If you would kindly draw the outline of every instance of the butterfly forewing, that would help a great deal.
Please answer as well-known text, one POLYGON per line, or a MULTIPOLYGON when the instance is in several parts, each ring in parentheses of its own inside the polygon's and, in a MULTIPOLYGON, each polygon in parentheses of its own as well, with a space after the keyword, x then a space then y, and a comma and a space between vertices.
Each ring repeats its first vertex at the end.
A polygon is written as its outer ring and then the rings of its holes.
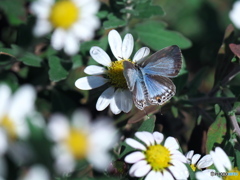
POLYGON ((147 99, 146 88, 143 82, 143 78, 141 72, 137 69, 133 63, 126 61, 122 64, 124 64, 124 74, 129 90, 132 92, 133 96, 133 100, 135 105, 138 109, 143 110, 147 105, 147 99))
POLYGON ((140 63, 139 66, 143 68, 143 73, 151 75, 154 75, 168 77, 176 77, 178 74, 181 68, 182 64, 182 57, 180 48, 178 46, 174 45, 174 46, 167 47, 159 51, 158 51, 140 63))

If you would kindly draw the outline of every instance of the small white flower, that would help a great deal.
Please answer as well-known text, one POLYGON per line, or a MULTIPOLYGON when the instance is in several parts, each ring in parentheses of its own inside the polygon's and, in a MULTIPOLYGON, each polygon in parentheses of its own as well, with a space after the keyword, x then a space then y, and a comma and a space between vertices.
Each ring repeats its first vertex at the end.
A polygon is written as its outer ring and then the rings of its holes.
POLYGON ((53 29, 54 29, 51 40, 51 44, 55 50, 60 50, 63 48, 67 54, 72 55, 78 52, 80 44, 80 41, 84 41, 92 39, 94 35, 94 31, 98 28, 100 24, 99 19, 95 15, 99 8, 99 1, 95 0, 61 0, 57 1, 53 0, 37 0, 31 4, 31 12, 37 16, 37 21, 35 26, 33 32, 35 36, 42 36, 48 33, 53 29))
POLYGON ((193 171, 196 171, 196 169, 200 170, 204 168, 206 168, 212 165, 213 163, 211 156, 212 155, 207 155, 203 156, 200 160, 201 155, 199 154, 194 154, 194 151, 192 150, 190 151, 186 154, 187 161, 188 159, 187 163, 189 164, 193 171))
POLYGON ((125 162, 129 163, 134 165, 130 168, 129 175, 135 177, 142 177, 146 176, 145 180, 161 179, 164 180, 183 179, 187 179, 189 175, 188 168, 183 164, 186 163, 186 157, 178 150, 179 146, 177 142, 173 137, 168 137, 165 141, 163 146, 161 144, 164 138, 163 134, 158 132, 154 132, 152 133, 143 131, 145 132, 139 132, 135 133, 136 137, 144 143, 141 143, 131 138, 127 138, 126 141, 127 144, 136 149, 138 149, 138 151, 133 152, 125 157, 125 162))
MULTIPOLYGON (((237 168, 233 168, 231 162, 226 154, 221 147, 217 147, 216 146, 215 151, 210 151, 210 154, 212 158, 215 168, 216 166, 217 172, 215 173, 229 173, 229 172, 233 173, 237 173, 239 175, 235 176, 230 176, 237 179, 239 179, 240 177, 240 172, 237 168)), ((210 180, 222 180, 221 176, 214 175, 213 177, 211 174, 211 172, 216 172, 213 170, 209 169, 208 171, 198 172, 196 174, 197 179, 200 180, 205 180, 206 178, 206 177, 210 180)))
POLYGON ((240 1, 236 1, 233 5, 233 9, 230 11, 229 15, 230 19, 236 27, 240 29, 240 1))
POLYGON ((1 83, 0 88, 0 142, 0 154, 4 153, 6 151, 8 142, 7 138, 10 137, 10 139, 19 138, 25 138, 29 135, 29 131, 26 119, 27 115, 29 115, 34 110, 34 106, 36 95, 36 94, 32 86, 26 85, 23 86, 18 89, 14 94, 15 95, 11 95, 11 89, 6 85, 1 83))
MULTIPOLYGON (((90 90, 101 86, 108 83, 109 87, 101 94, 97 101, 96 108, 99 111, 103 111, 109 104, 111 110, 114 114, 118 114, 122 111, 126 113, 130 111, 133 103, 131 93, 128 89, 126 81, 123 74, 123 61, 129 61, 133 50, 134 43, 133 38, 131 34, 126 34, 123 41, 119 33, 115 30, 111 30, 108 35, 108 39, 111 50, 117 61, 112 61, 108 55, 104 50, 99 47, 94 46, 90 50, 90 54, 93 59, 97 62, 105 67, 93 65, 87 66, 84 71, 87 74, 93 76, 89 76, 78 79, 75 83, 76 87, 83 90, 90 90), (105 75, 104 77, 97 75, 105 75)), ((133 62, 137 62, 148 55, 150 51, 148 47, 143 47, 137 51, 133 58, 133 62)))
POLYGON ((50 176, 48 171, 44 166, 40 165, 36 165, 32 166, 26 173, 26 174, 22 175, 24 176, 18 179, 20 180, 50 180, 50 176))
POLYGON ((74 168, 75 164, 75 160, 83 159, 87 159, 92 165, 96 170, 102 171, 106 169, 109 164, 111 160, 110 156, 108 152, 113 146, 116 142, 117 138, 116 134, 116 130, 111 123, 108 118, 99 118, 93 123, 90 122, 90 116, 87 112, 83 110, 79 110, 74 113, 70 125, 68 120, 65 116, 58 114, 51 117, 48 127, 48 134, 51 139, 56 142, 56 146, 53 150, 54 155, 56 158, 56 170, 60 173, 67 173, 71 172, 74 168))

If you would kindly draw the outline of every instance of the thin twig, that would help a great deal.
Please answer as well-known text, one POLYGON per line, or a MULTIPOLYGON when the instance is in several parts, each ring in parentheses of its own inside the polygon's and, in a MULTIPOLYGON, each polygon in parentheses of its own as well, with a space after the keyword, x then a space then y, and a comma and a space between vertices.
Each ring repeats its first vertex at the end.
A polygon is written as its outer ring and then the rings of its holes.
POLYGON ((225 102, 223 106, 222 106, 225 111, 227 114, 227 115, 231 122, 233 128, 233 132, 235 132, 240 138, 240 128, 238 124, 236 116, 234 112, 230 112, 232 109, 232 107, 228 101, 226 104, 225 102))
POLYGON ((223 80, 222 80, 219 85, 217 85, 212 89, 208 95, 211 96, 212 96, 219 90, 221 86, 223 86, 227 85, 227 83, 231 81, 236 75, 240 73, 240 66, 235 67, 223 80))
POLYGON ((190 99, 188 100, 192 103, 198 104, 213 103, 220 103, 224 101, 233 102, 234 102, 238 99, 237 98, 229 97, 209 97, 205 96, 207 97, 196 98, 190 99))

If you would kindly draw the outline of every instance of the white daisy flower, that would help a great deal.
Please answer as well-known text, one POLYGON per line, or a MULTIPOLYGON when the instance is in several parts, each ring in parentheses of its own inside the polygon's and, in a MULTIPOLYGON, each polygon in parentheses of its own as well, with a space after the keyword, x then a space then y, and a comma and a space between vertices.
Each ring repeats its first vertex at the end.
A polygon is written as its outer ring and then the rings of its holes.
MULTIPOLYGON (((130 111, 133 103, 131 93, 128 89, 126 81, 123 74, 123 61, 130 61, 129 57, 132 53, 134 44, 133 36, 130 34, 126 34, 123 41, 119 33, 115 30, 111 30, 108 35, 108 39, 111 50, 117 61, 112 61, 108 55, 104 50, 99 47, 94 46, 90 50, 90 54, 93 59, 97 62, 105 67, 93 65, 87 66, 84 71, 87 75, 92 75, 94 76, 89 76, 78 79, 75 83, 76 87, 83 90, 90 90, 101 86, 107 83, 110 85, 100 96, 97 101, 96 108, 99 111, 103 111, 109 104, 111 110, 114 114, 118 114, 122 111, 126 113, 130 111), (98 75, 106 75, 103 77, 98 75)), ((137 62, 148 55, 151 49, 144 47, 137 51, 133 59, 133 63, 137 62)))
POLYGON ((194 151, 193 150, 189 151, 186 155, 188 165, 189 164, 193 171, 200 170, 201 170, 208 167, 212 165, 213 163, 211 156, 210 154, 206 155, 201 158, 201 155, 199 154, 194 154, 194 151))
POLYGON ((113 147, 117 140, 116 130, 107 118, 103 117, 98 119, 93 123, 90 122, 90 117, 89 113, 83 110, 78 110, 73 114, 71 124, 65 116, 58 114, 51 117, 48 127, 48 134, 51 139, 56 142, 56 146, 53 150, 54 156, 56 157, 56 161, 55 165, 56 169, 59 173, 68 173, 74 170, 75 164, 75 160, 83 159, 87 159, 92 165, 96 170, 102 171, 106 169, 110 162, 111 158, 108 152, 113 147))
POLYGON ((14 94, 15 95, 11 95, 11 88, 4 84, 1 84, 0 87, 0 142, 0 154, 4 153, 6 151, 8 142, 7 138, 10 137, 10 139, 21 138, 25 138, 29 135, 29 131, 26 119, 27 115, 29 115, 34 110, 34 106, 36 95, 35 91, 32 86, 26 85, 23 86, 18 89, 14 94))
POLYGON ((229 14, 229 17, 230 19, 236 27, 240 29, 240 1, 236 1, 233 5, 233 7, 229 14))
POLYGON ((236 173, 236 175, 234 176, 227 176, 232 178, 230 179, 240 179, 240 172, 237 167, 235 169, 232 165, 231 162, 226 154, 221 147, 217 147, 216 146, 215 151, 210 151, 210 154, 212 158, 214 165, 216 168, 217 172, 213 170, 208 170, 208 172, 198 172, 197 171, 196 176, 198 180, 202 180, 207 177, 209 176, 208 180, 220 180, 225 179, 223 178, 222 178, 220 174, 218 177, 218 173, 236 173), (217 173, 212 176, 212 172, 217 173))
POLYGON ((30 168, 21 178, 17 179, 19 180, 50 180, 50 176, 48 171, 44 166, 40 165, 35 165, 31 167, 30 168))
POLYGON ((139 150, 131 153, 125 157, 125 162, 133 164, 129 171, 130 176, 137 177, 142 177, 146 176, 145 180, 161 179, 162 180, 187 179, 189 175, 188 168, 183 164, 186 163, 186 157, 178 150, 179 146, 177 142, 173 137, 169 137, 165 140, 164 145, 161 144, 164 138, 163 134, 158 132, 154 132, 152 133, 143 131, 145 132, 135 132, 135 136, 144 143, 141 143, 131 138, 126 138, 126 143, 132 147, 139 150))
POLYGON ((67 54, 72 55, 78 52, 80 44, 80 41, 84 41, 92 39, 94 35, 94 31, 98 28, 100 24, 99 19, 95 15, 99 8, 99 1, 95 0, 41 0, 37 0, 30 5, 31 12, 37 16, 37 21, 35 26, 33 32, 35 36, 42 36, 48 33, 53 29, 54 29, 51 39, 51 44, 54 49, 59 50, 63 49, 67 54))

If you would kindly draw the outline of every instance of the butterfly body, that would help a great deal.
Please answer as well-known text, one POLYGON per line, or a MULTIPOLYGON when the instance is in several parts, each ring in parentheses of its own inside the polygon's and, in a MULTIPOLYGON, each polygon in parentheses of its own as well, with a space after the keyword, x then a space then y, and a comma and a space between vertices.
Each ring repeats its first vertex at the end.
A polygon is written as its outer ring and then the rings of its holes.
POLYGON ((135 105, 138 109, 143 110, 146 106, 153 105, 161 105, 171 99, 171 97, 175 95, 176 89, 175 85, 173 83, 168 77, 176 77, 181 69, 182 61, 182 57, 181 52, 178 46, 171 46, 158 51, 149 57, 136 63, 134 63, 127 61, 124 62, 124 74, 129 90, 132 92, 135 105))

